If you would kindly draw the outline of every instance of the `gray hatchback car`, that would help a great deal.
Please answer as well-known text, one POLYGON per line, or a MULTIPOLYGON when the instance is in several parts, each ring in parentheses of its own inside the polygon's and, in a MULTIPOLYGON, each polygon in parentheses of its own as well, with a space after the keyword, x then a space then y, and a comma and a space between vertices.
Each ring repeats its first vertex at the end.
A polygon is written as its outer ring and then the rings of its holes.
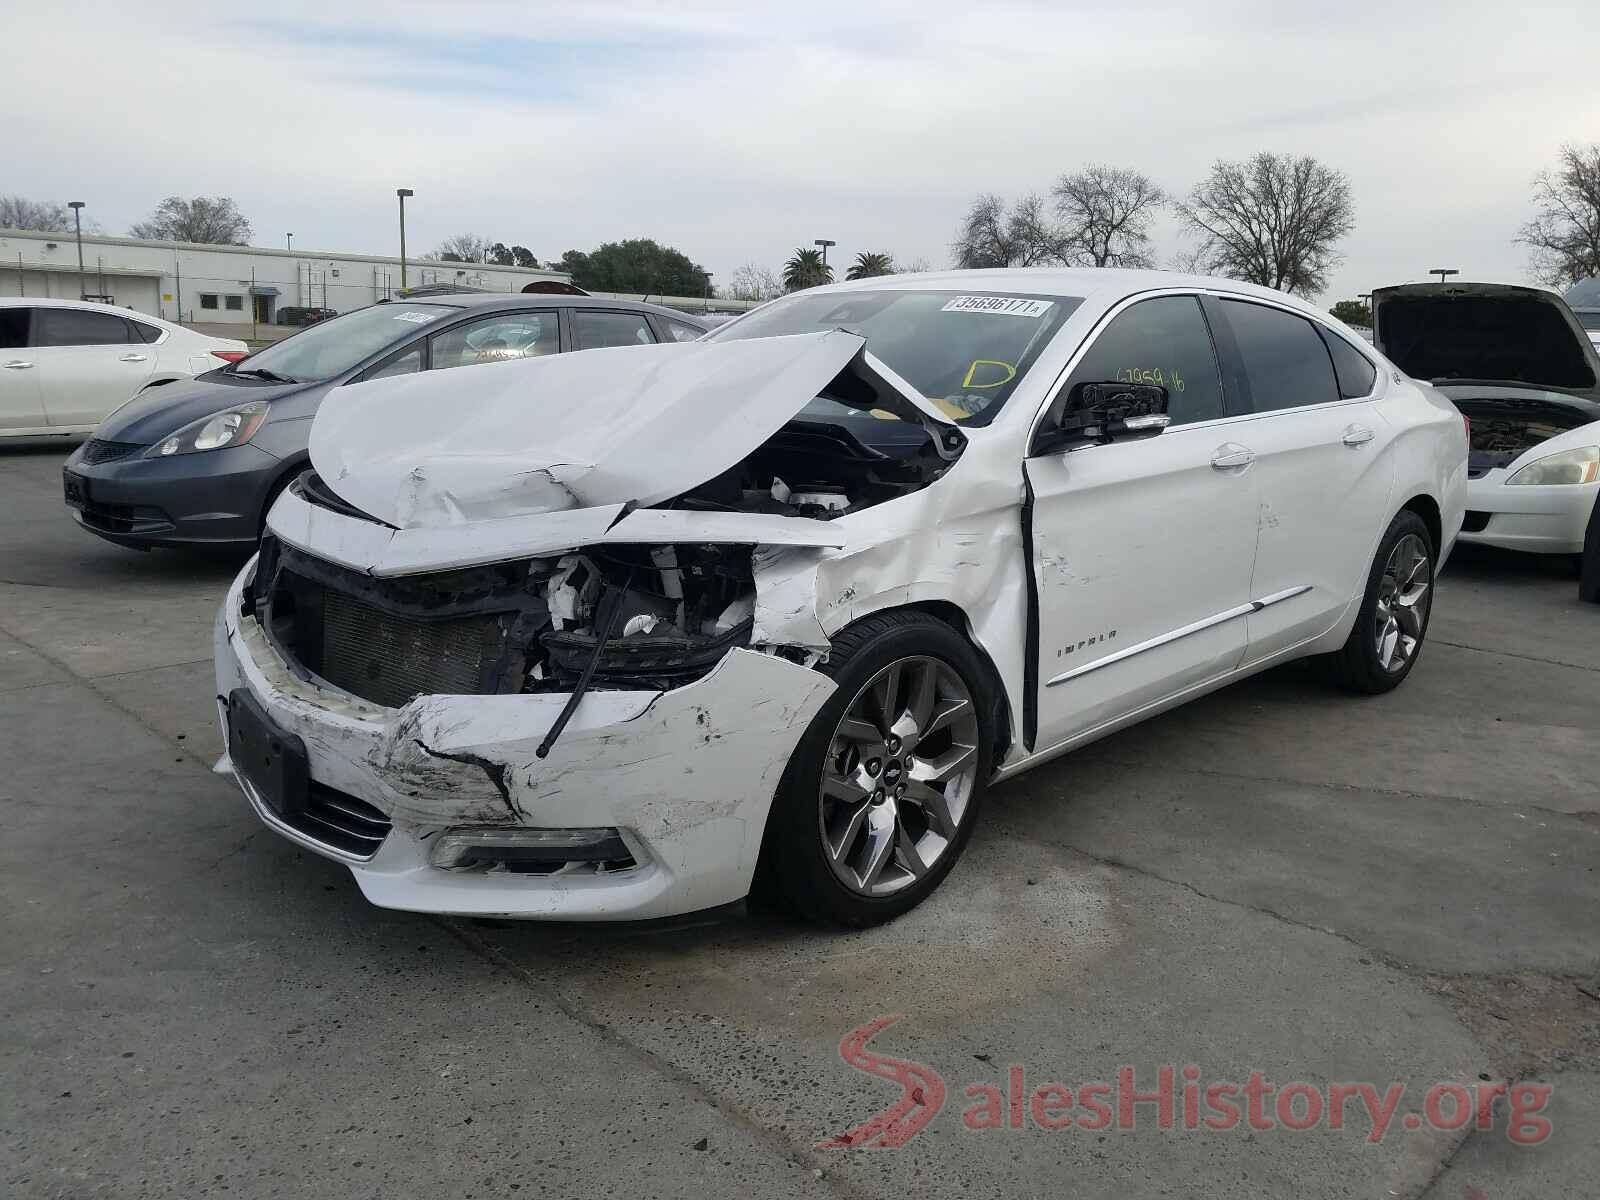
POLYGON ((64 499, 81 527, 119 545, 141 549, 162 546, 248 547, 257 541, 267 510, 284 487, 307 467, 310 424, 323 398, 335 387, 396 375, 594 348, 699 338, 705 328, 679 311, 641 303, 569 295, 463 294, 384 302, 315 324, 224 369, 146 390, 109 415, 64 464, 64 499))

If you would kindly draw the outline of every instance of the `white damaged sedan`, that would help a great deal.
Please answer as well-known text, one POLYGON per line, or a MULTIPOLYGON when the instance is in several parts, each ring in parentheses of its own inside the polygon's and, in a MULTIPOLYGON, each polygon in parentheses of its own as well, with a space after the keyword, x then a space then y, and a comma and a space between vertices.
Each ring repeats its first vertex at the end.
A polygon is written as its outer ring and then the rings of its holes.
POLYGON ((1463 523, 1467 450, 1462 418, 1433 387, 1409 380, 1350 330, 1293 298, 1238 283, 1144 272, 1043 270, 926 274, 809 290, 775 301, 695 342, 624 348, 401 377, 339 389, 316 416, 309 471, 273 507, 260 551, 229 590, 216 625, 217 698, 230 769, 260 819, 290 841, 346 864, 371 902, 415 911, 575 920, 659 918, 738 902, 753 890, 815 919, 862 926, 897 916, 936 889, 972 834, 988 784, 1285 659, 1322 654, 1343 684, 1369 693, 1395 687, 1415 664, 1427 630, 1433 579, 1463 523))

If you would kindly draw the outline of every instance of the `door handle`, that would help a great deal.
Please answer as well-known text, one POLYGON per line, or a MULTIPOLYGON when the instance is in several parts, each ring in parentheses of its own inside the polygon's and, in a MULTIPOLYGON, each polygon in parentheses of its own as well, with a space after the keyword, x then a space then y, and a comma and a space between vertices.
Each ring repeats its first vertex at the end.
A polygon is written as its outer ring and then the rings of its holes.
POLYGON ((27 361, 14 360, 3 363, 4 369, 19 370, 31 369, 35 364, 27 361))
POLYGON ((1342 436, 1342 441, 1346 446, 1357 447, 1372 441, 1375 435, 1373 430, 1362 425, 1351 424, 1344 429, 1342 436))
POLYGON ((1254 454, 1250 449, 1237 443, 1230 442, 1220 445, 1213 453, 1211 464, 1216 470, 1230 470, 1246 468, 1254 462, 1254 454))
POLYGON ((142 362, 147 360, 147 356, 143 354, 130 353, 120 356, 119 361, 124 362, 133 363, 142 362))

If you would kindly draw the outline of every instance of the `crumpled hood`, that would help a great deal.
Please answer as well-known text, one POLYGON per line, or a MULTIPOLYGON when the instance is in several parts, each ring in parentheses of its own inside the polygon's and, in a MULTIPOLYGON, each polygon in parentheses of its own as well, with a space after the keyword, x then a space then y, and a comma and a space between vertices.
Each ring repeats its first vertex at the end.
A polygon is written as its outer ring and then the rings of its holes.
POLYGON ((1372 296, 1375 346, 1411 377, 1430 381, 1448 392, 1467 384, 1553 391, 1600 401, 1600 357, 1571 309, 1555 292, 1533 286, 1470 283, 1412 284, 1376 289, 1372 296))
POLYGON ((310 460, 323 481, 345 501, 400 530, 626 503, 654 505, 702 484, 739 463, 822 391, 852 406, 885 409, 930 427, 948 450, 962 436, 927 401, 864 350, 865 340, 844 330, 784 337, 611 348, 402 376, 338 389, 325 400, 311 428, 310 460))

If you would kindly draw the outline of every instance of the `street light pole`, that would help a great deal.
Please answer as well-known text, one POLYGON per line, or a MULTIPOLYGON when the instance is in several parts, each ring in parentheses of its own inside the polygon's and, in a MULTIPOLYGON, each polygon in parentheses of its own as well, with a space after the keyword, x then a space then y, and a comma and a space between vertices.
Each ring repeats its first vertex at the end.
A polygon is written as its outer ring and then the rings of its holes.
POLYGON ((82 201, 72 201, 68 206, 74 211, 75 231, 77 246, 80 301, 84 296, 85 292, 84 283, 84 265, 81 235, 81 209, 86 205, 82 201))
POLYGON ((1439 276, 1439 282, 1442 283, 1446 282, 1448 276, 1460 274, 1459 269, 1436 269, 1429 269, 1429 274, 1439 276))
POLYGON ((292 232, 286 234, 286 249, 292 252, 292 239, 294 235, 292 232))
POLYGON ((704 287, 703 298, 703 312, 709 312, 709 295, 712 273, 708 271, 702 271, 704 287))
POLYGON ((814 245, 820 247, 822 252, 822 264, 824 268, 827 266, 827 254, 828 248, 838 244, 833 240, 822 238, 814 240, 814 245))
POLYGON ((405 227, 405 199, 414 195, 414 190, 406 188, 399 188, 395 191, 399 199, 400 266, 401 282, 401 291, 407 290, 407 273, 405 227))

